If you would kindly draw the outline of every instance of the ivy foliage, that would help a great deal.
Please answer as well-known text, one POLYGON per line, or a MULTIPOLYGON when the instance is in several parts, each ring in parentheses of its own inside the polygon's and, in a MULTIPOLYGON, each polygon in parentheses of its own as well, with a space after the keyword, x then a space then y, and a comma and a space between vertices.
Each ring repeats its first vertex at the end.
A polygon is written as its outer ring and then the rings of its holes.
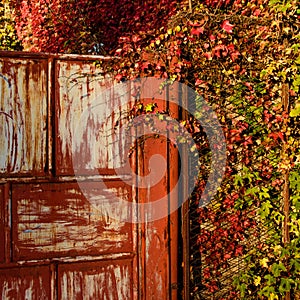
MULTIPOLYGON (((214 296, 218 299, 280 299, 286 295, 295 299, 299 292, 300 240, 299 205, 299 127, 300 104, 299 99, 299 10, 295 0, 281 1, 255 0, 217 1, 209 0, 205 2, 193 1, 193 8, 184 7, 163 26, 150 35, 142 34, 124 38, 115 53, 123 59, 111 66, 109 71, 114 71, 116 80, 141 76, 154 76, 186 83, 203 96, 216 112, 223 127, 227 145, 227 168, 221 187, 211 204, 198 210, 198 222, 202 229, 198 233, 198 250, 201 254, 201 284, 194 286, 192 293, 195 299, 214 296), (289 236, 286 240, 285 226, 289 236), (283 205, 288 198, 288 207, 283 205)), ((208 173, 204 172, 198 176, 198 187, 192 197, 194 203, 199 203, 208 173)), ((199 128, 192 134, 202 133, 199 128)), ((192 129, 201 125, 195 123, 192 129)))
MULTIPOLYGON (((104 52, 112 54, 116 59, 98 65, 107 72, 113 73, 117 81, 142 76, 154 76, 184 83, 196 90, 215 111, 223 128, 227 145, 227 165, 223 181, 211 204, 197 210, 197 220, 201 228, 197 235, 197 249, 201 255, 201 284, 197 284, 191 292, 195 299, 214 297, 218 299, 281 299, 287 295, 294 299, 299 298, 300 282, 300 173, 299 134, 300 102, 299 97, 300 75, 300 57, 299 8, 296 0, 218 0, 192 1, 192 8, 184 0, 176 10, 177 1, 147 1, 135 4, 131 1, 63 1, 59 0, 25 1, 13 0, 15 5, 16 28, 25 50, 38 51, 89 53, 101 53, 102 43, 104 52)), ((207 177, 210 159, 202 159, 203 171, 197 178, 197 186, 190 201, 198 206, 207 177)), ((194 150, 203 153, 208 146, 200 126, 192 117, 182 122, 202 145, 194 150)), ((152 108, 148 112, 146 108, 142 113, 153 113, 152 108)))
POLYGON ((15 23, 13 17, 13 11, 9 0, 3 0, 0 4, 0 50, 22 50, 21 43, 18 39, 16 33, 15 27, 15 23))
POLYGON ((122 0, 119 1, 111 0, 15 0, 10 0, 15 9, 14 14, 16 21, 16 28, 18 36, 25 50, 37 52, 94 54, 109 54, 114 51, 118 44, 120 39, 133 34, 141 32, 153 32, 159 26, 168 20, 169 16, 174 13, 177 1, 171 0, 138 1, 122 0))

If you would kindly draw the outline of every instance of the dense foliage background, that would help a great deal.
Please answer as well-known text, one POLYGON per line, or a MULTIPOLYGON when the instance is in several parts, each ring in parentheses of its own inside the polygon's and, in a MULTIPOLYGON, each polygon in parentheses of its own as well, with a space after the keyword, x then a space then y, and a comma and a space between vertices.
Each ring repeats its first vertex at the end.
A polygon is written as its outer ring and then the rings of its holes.
MULTIPOLYGON (((101 67, 115 75, 116 80, 146 76, 155 76, 185 83, 200 93, 216 112, 223 127, 227 143, 227 161, 226 174, 218 193, 211 204, 197 211, 199 226, 197 249, 201 255, 201 285, 195 285, 191 293, 195 299, 209 299, 213 294, 216 299, 298 299, 300 287, 300 176, 299 127, 300 107, 299 95, 300 77, 300 31, 300 11, 297 0, 211 0, 183 2, 179 1, 111 1, 11 0, 11 9, 8 15, 3 13, 4 6, 0 6, 0 28, 1 49, 18 49, 19 43, 14 34, 14 23, 17 35, 25 50, 35 51, 108 54, 119 58, 101 67), (231 275, 224 279, 229 270, 231 275)), ((198 203, 207 175, 205 163, 209 169, 209 159, 203 159, 203 172, 198 179, 198 189, 193 195, 191 201, 198 203)), ((199 138, 201 124, 183 121, 195 138, 199 138)), ((204 142, 197 150, 202 151, 208 145, 204 142)))
POLYGON ((16 34, 15 25, 12 6, 9 0, 3 0, 0 4, 0 50, 20 50, 22 49, 21 42, 18 38, 16 34))

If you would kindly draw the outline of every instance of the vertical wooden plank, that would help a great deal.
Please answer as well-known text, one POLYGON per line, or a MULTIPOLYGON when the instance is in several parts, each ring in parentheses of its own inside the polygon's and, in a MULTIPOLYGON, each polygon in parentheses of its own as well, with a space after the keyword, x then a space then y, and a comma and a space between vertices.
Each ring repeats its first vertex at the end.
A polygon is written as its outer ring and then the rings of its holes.
MULTIPOLYGON (((146 290, 145 299, 169 299, 169 284, 170 286, 169 277, 169 233, 168 224, 169 204, 167 201, 159 207, 160 212, 164 212, 165 217, 161 219, 145 223, 145 261, 146 290)), ((149 139, 145 142, 143 151, 145 170, 148 172, 149 161, 151 156, 157 154, 161 154, 167 159, 166 151, 167 147, 167 140, 153 140, 149 139)), ((155 201, 168 194, 168 185, 167 170, 165 170, 166 174, 159 183, 154 186, 150 187, 146 190, 145 201, 147 203, 155 201)))
POLYGON ((0 210, 1 208, 0 215, 0 263, 8 263, 10 260, 10 227, 9 220, 10 216, 9 203, 9 185, 7 184, 1 184, 0 187, 0 210))
MULTIPOLYGON (((179 201, 178 197, 179 193, 178 186, 178 178, 179 174, 178 163, 179 156, 178 155, 178 145, 172 145, 170 139, 167 146, 168 159, 167 164, 168 162, 168 179, 169 209, 170 213, 169 218, 169 234, 170 238, 169 249, 170 253, 169 264, 170 295, 172 300, 177 300, 178 296, 178 246, 178 234, 179 230, 178 223, 178 213, 179 201), (170 194, 171 191, 175 191, 175 197, 174 194, 170 194)), ((167 104, 169 113, 172 119, 177 120, 179 119, 179 97, 180 97, 177 83, 169 87, 167 96, 170 101, 167 104)), ((169 137, 171 137, 171 133, 169 137)))
POLYGON ((6 236, 5 227, 6 213, 6 208, 5 210, 6 205, 5 204, 4 185, 0 185, 0 263, 1 263, 5 262, 6 236))
POLYGON ((47 147, 48 151, 47 156, 48 163, 47 165, 49 173, 53 175, 55 174, 55 151, 54 153, 55 145, 55 125, 54 127, 55 121, 55 60, 49 56, 48 61, 48 80, 47 84, 48 90, 47 88, 48 98, 48 117, 47 121, 48 123, 47 130, 48 134, 47 141, 47 147))
MULTIPOLYGON (((133 260, 133 283, 132 281, 133 289, 133 299, 137 300, 141 299, 141 292, 142 288, 140 272, 140 258, 138 254, 139 252, 139 240, 141 232, 140 228, 140 224, 133 222, 132 224, 133 238, 133 251, 134 255, 133 260)), ((138 156, 137 145, 136 141, 133 141, 135 146, 130 159, 130 165, 134 174, 139 174, 138 166, 138 156)), ((132 182, 132 201, 138 204, 138 199, 139 195, 137 186, 137 182, 136 180, 132 182)), ((137 216, 137 211, 132 212, 134 222, 137 216)), ((135 136, 134 129, 132 129, 132 135, 135 136)))
MULTIPOLYGON (((144 271, 142 275, 144 287, 144 293, 142 299, 170 299, 170 281, 169 272, 170 268, 169 237, 169 204, 167 199, 158 209, 159 213, 162 217, 158 219, 147 221, 149 211, 141 212, 145 214, 146 222, 142 225, 141 245, 140 254, 143 260, 142 265, 144 271)), ((161 136, 157 138, 154 135, 150 138, 145 138, 140 147, 140 155, 139 159, 141 176, 145 176, 152 172, 150 164, 150 158, 154 155, 161 155, 167 162, 168 158, 168 144, 167 137, 161 136)), ((168 170, 166 169, 163 176, 158 183, 153 185, 149 184, 147 188, 139 189, 139 202, 146 203, 154 202, 167 195, 169 189, 168 170)), ((145 97, 142 90, 141 98, 144 104, 156 102, 158 112, 167 110, 166 97, 166 93, 160 97, 166 100, 154 99, 145 97)), ((155 91, 159 91, 159 82, 153 82, 146 88, 155 91)))

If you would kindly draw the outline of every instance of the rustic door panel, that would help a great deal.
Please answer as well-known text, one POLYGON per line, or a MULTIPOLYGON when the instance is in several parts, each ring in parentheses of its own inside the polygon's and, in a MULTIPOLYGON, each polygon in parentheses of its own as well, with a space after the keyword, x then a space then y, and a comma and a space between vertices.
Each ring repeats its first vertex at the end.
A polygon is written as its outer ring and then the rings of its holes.
POLYGON ((0 91, 1 95, 0 100, 0 174, 7 176, 18 175, 44 175, 47 168, 47 96, 48 92, 47 88, 48 84, 47 78, 48 74, 48 64, 47 60, 20 59, 0 58, 0 91))
POLYGON ((99 173, 106 174, 114 174, 114 170, 120 167, 125 158, 122 149, 124 139, 119 139, 119 126, 117 126, 121 114, 130 108, 130 94, 126 86, 115 88, 111 79, 98 74, 94 64, 88 62, 74 61, 56 61, 55 83, 56 103, 55 115, 56 125, 55 143, 56 147, 55 151, 56 167, 55 171, 57 175, 73 175, 75 167, 76 174, 85 175, 89 174, 96 175, 99 173), (73 164, 72 158, 75 154, 80 155, 80 160, 73 164))
MULTIPOLYGON (((95 255, 111 253, 128 252, 133 252, 132 224, 120 222, 109 217, 109 212, 103 210, 106 208, 105 203, 111 199, 104 197, 105 193, 98 186, 97 182, 87 182, 84 186, 88 192, 90 197, 99 199, 100 204, 97 208, 91 205, 79 188, 77 183, 51 183, 29 184, 18 184, 14 185, 12 190, 13 212, 13 255, 15 260, 30 259, 43 259, 55 257, 83 255, 95 255)), ((125 200, 131 199, 131 191, 125 183, 116 181, 106 182, 107 188, 125 200)))
POLYGON ((33 267, 22 267, 6 268, 0 269, 0 289, 2 297, 2 300, 44 300, 51 300, 51 271, 49 266, 35 266, 33 267))
POLYGON ((132 284, 133 280, 132 260, 126 259, 121 260, 116 260, 84 263, 62 264, 60 265, 58 271, 58 282, 59 286, 58 293, 58 298, 62 300, 92 300, 96 299, 119 300, 126 300, 133 299, 133 288, 132 284))

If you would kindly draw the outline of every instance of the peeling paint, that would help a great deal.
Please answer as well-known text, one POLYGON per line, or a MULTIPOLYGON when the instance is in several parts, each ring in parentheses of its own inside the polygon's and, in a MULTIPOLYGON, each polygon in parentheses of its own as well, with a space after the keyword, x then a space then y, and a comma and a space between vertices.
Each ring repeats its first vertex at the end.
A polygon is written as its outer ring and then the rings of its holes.
MULTIPOLYGON (((90 205, 80 191, 76 183, 63 183, 61 184, 40 184, 39 187, 34 189, 32 184, 24 185, 22 184, 13 186, 12 194, 14 211, 13 238, 15 247, 14 256, 17 259, 34 258, 46 258, 58 256, 70 256, 84 254, 115 253, 119 251, 132 251, 132 226, 126 223, 122 223, 106 217, 111 214, 105 210, 105 205, 96 209, 90 205)), ((109 187, 126 200, 130 195, 130 191, 124 184, 116 182, 106 183, 109 187)), ((96 185, 90 183, 92 196, 98 198, 100 203, 105 203, 106 199, 96 185)))
MULTIPOLYGON (((92 61, 101 58, 93 57, 36 54, 24 53, 1 53, 0 64, 0 268, 0 295, 2 299, 39 300, 69 299, 126 300, 170 299, 170 258, 168 217, 150 223, 135 225, 112 219, 110 215, 120 215, 123 220, 136 213, 125 209, 112 212, 107 204, 112 200, 107 190, 112 191, 124 200, 145 202, 157 200, 162 191, 168 191, 168 180, 166 176, 155 186, 141 191, 134 185, 126 185, 132 181, 131 174, 116 174, 115 169, 121 166, 127 154, 123 151, 125 140, 120 138, 120 123, 116 126, 119 115, 131 105, 126 85, 119 90, 112 86, 112 79, 98 74, 92 61), (80 167, 79 177, 74 175, 71 149, 86 154, 80 167), (82 112, 92 107, 93 104, 100 108, 91 112, 85 126, 77 127, 82 112), (92 207, 75 181, 84 182, 89 192, 87 198, 98 204, 92 207), (82 142, 74 143, 74 133, 83 137, 82 142), (99 180, 106 182, 106 189, 96 187, 99 180), (118 107, 114 113, 108 113, 110 107, 118 107)), ((147 172, 149 159, 153 153, 167 157, 167 144, 146 142, 144 152, 138 153, 138 159, 132 163, 142 176, 147 172)), ((175 167, 178 162, 174 158, 172 163, 175 167)), ((162 209, 168 212, 168 203, 162 209)), ((177 263, 175 256, 171 262, 177 263)))
POLYGON ((47 137, 46 133, 47 121, 47 60, 36 60, 8 59, 2 58, 0 60, 0 174, 12 175, 13 174, 44 174, 44 170, 46 165, 46 143, 47 137))
POLYGON ((3 300, 9 299, 28 300, 38 300, 42 299, 45 300, 50 299, 50 271, 49 267, 45 266, 35 266, 37 267, 12 268, 0 269, 0 289, 3 300))
POLYGON ((125 300, 132 299, 132 262, 129 260, 124 260, 120 261, 114 261, 114 263, 109 262, 87 263, 66 265, 62 265, 59 269, 59 280, 60 284, 59 299, 65 300, 74 299, 90 299, 125 300))
POLYGON ((79 153, 82 159, 79 163, 77 173, 81 172, 86 175, 90 171, 95 169, 112 170, 119 168, 127 155, 123 151, 125 140, 125 136, 120 141, 120 128, 115 126, 120 114, 130 109, 130 93, 127 93, 126 86, 116 88, 110 78, 105 78, 101 75, 97 75, 94 65, 81 62, 69 62, 59 61, 56 76, 57 106, 57 143, 56 154, 58 162, 56 172, 61 175, 65 174, 72 175, 72 152, 79 153), (119 111, 110 113, 112 107, 119 107, 119 111), (75 132, 78 140, 74 141, 75 132), (78 125, 79 120, 83 123, 78 125), (88 112, 84 116, 83 112, 88 112))

